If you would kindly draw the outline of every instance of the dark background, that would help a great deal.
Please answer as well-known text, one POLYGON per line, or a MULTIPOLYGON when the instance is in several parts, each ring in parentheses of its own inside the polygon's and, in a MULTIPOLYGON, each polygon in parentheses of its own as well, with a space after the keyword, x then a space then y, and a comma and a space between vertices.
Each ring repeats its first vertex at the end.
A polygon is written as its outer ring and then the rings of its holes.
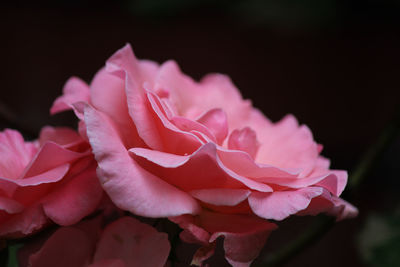
MULTIPOLYGON (((331 159, 333 168, 352 170, 360 158, 392 119, 399 108, 400 36, 400 1, 391 0, 337 1, 333 0, 217 1, 144 0, 138 1, 63 1, 15 1, 0 4, 0 109, 2 116, 0 127, 18 127, 34 134, 45 124, 76 126, 74 116, 70 113, 50 117, 48 111, 55 97, 60 95, 64 82, 72 75, 78 76, 89 82, 97 70, 102 67, 108 57, 127 42, 131 43, 138 57, 162 62, 168 59, 175 59, 185 73, 197 79, 210 72, 228 73, 245 98, 252 99, 254 105, 275 121, 290 113, 312 129, 315 139, 324 145, 323 155, 331 159)), ((391 216, 399 206, 398 196, 399 184, 400 140, 398 136, 377 160, 358 191, 346 194, 360 210, 359 218, 339 223, 318 242, 288 263, 289 266, 363 266, 358 237, 370 215, 391 216)), ((307 227, 306 219, 296 219, 285 224, 273 234, 268 245, 274 249, 272 242, 280 244, 289 239, 289 235, 307 227)))

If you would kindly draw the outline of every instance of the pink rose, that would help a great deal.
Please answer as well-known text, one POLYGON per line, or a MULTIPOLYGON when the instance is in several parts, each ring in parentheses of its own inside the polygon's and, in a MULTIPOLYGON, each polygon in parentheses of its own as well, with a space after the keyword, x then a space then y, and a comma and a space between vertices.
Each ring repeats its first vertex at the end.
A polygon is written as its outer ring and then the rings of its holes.
POLYGON ((44 127, 41 132, 39 140, 32 142, 25 142, 20 133, 13 130, 6 130, 0 133, 0 237, 16 238, 34 233, 52 221, 60 225, 70 225, 76 223, 95 209, 102 196, 102 190, 95 173, 96 164, 90 151, 90 146, 75 131, 65 128, 44 127))
POLYGON ((120 208, 142 216, 153 217, 169 217, 186 230, 182 234, 183 240, 200 243, 204 246, 195 255, 194 262, 199 263, 211 255, 217 236, 225 236, 224 244, 227 261, 236 266, 247 266, 259 253, 268 235, 276 227, 265 219, 280 221, 293 214, 306 215, 326 212, 340 219, 357 215, 357 210, 339 197, 347 182, 347 171, 329 170, 329 160, 319 155, 323 147, 315 142, 309 129, 304 125, 300 125, 290 114, 277 123, 272 123, 247 100, 243 100, 239 92, 228 77, 220 74, 209 74, 198 83, 183 74, 173 60, 160 65, 151 61, 136 59, 130 46, 126 45, 108 60, 106 66, 97 73, 90 86, 76 78, 71 78, 64 87, 64 94, 54 102, 52 113, 72 108, 81 120, 81 126, 86 125, 86 132, 99 166, 97 173, 103 187, 115 204, 120 208))
POLYGON ((154 228, 131 217, 123 217, 107 225, 105 229, 101 229, 102 218, 98 217, 89 221, 83 221, 76 225, 68 227, 61 227, 42 243, 38 241, 29 244, 19 251, 19 258, 20 266, 41 267, 124 267, 138 266, 143 267, 161 267, 165 265, 169 254, 170 248, 167 234, 157 232, 154 228))

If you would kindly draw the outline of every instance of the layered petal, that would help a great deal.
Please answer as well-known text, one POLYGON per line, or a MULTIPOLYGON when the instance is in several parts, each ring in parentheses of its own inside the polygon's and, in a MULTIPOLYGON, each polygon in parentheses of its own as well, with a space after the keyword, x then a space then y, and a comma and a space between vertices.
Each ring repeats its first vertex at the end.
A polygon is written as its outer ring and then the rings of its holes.
POLYGON ((327 212, 329 214, 337 217, 337 221, 338 221, 349 218, 353 218, 357 216, 358 214, 358 209, 354 206, 346 201, 340 198, 335 197, 331 197, 334 204, 333 208, 327 212))
POLYGON ((90 155, 89 151, 83 153, 70 150, 52 142, 46 142, 32 160, 26 168, 23 174, 22 173, 22 178, 31 177, 58 167, 67 163, 71 163, 85 156, 90 155))
POLYGON ((147 145, 155 149, 162 149, 162 143, 157 133, 157 127, 152 117, 153 115, 150 109, 149 104, 146 99, 146 95, 143 86, 144 82, 150 82, 157 71, 157 65, 153 62, 137 60, 129 44, 126 45, 126 46, 116 52, 107 62, 106 70, 123 79, 125 83, 125 87, 126 101, 129 114, 135 125, 139 136, 147 145))
POLYGON ((237 129, 233 131, 230 135, 228 142, 228 148, 231 149, 236 150, 240 150, 248 153, 253 159, 256 155, 258 150, 259 144, 257 140, 256 134, 251 128, 247 127, 244 128, 239 130, 237 129))
POLYGON ((143 216, 153 217, 174 216, 187 213, 196 214, 199 209, 197 202, 188 194, 176 188, 155 176, 144 169, 131 158, 118 136, 113 126, 107 117, 89 106, 85 107, 85 118, 88 136, 98 163, 98 175, 103 187, 116 205, 121 208, 143 216))
POLYGON ((43 200, 42 200, 44 212, 51 220, 60 225, 71 225, 76 223, 86 216, 94 211, 99 204, 102 196, 102 189, 96 175, 95 166, 94 166, 75 176, 65 184, 61 185, 57 188, 54 188, 51 193, 43 200))
POLYGON ((25 208, 22 212, 16 213, 11 216, 0 216, 0 236, 10 238, 19 238, 36 232, 43 227, 49 223, 42 209, 41 205, 33 205, 25 208))
POLYGON ((223 110, 219 108, 215 108, 217 109, 212 109, 208 111, 198 119, 196 120, 200 123, 206 126, 213 135, 215 138, 218 144, 222 144, 228 134, 228 127, 227 116, 223 110))
POLYGON ((284 219, 293 214, 295 214, 307 208, 313 198, 321 195, 325 191, 319 187, 306 187, 296 190, 278 191, 270 193, 252 192, 248 199, 249 200, 249 204, 254 213, 263 218, 267 219, 271 219, 279 221, 284 219))
MULTIPOLYGON (((64 86, 63 91, 63 95, 59 97, 54 101, 53 105, 50 110, 50 113, 53 114, 58 113, 62 111, 73 109, 73 104, 81 101, 85 102, 89 102, 89 97, 90 93, 89 90, 89 86, 85 82, 80 79, 76 77, 71 77, 64 86)), ((79 117, 79 114, 76 115, 79 117)))
POLYGON ((17 178, 22 174, 26 166, 30 161, 38 150, 38 146, 32 142, 25 142, 21 134, 14 130, 7 129, 0 133, 0 177, 8 178, 12 179, 17 178))
POLYGON ((75 132, 66 128, 44 127, 41 132, 41 136, 38 141, 30 142, 25 142, 19 132, 8 130, 0 133, 0 151, 3 155, 0 159, 0 166, 4 167, 4 176, 0 176, 0 237, 16 238, 32 234, 49 224, 51 220, 63 224, 71 224, 76 222, 93 211, 100 200, 102 190, 95 174, 93 166, 91 175, 91 184, 84 183, 86 178, 78 179, 80 174, 84 175, 85 171, 93 161, 93 157, 91 157, 88 144, 75 132))
POLYGON ((4 211, 9 214, 13 214, 21 212, 24 208, 25 207, 18 202, 12 199, 5 197, 0 196, 0 211, 4 211))
POLYGON ((297 168, 301 169, 301 178, 309 175, 314 168, 319 153, 317 143, 314 142, 312 134, 308 127, 304 125, 300 126, 294 116, 288 115, 279 122, 271 125, 264 124, 264 127, 260 128, 260 126, 250 127, 257 132, 257 136, 260 143, 260 146, 257 154, 256 161, 284 168, 297 168))
POLYGON ((133 148, 129 150, 134 156, 146 159, 146 162, 141 161, 141 164, 158 176, 161 177, 169 183, 181 188, 186 191, 200 189, 213 188, 245 189, 247 188, 263 192, 271 192, 272 188, 267 185, 239 175, 226 168, 218 157, 216 145, 212 143, 206 143, 191 155, 181 156, 153 150, 141 148, 133 148))
POLYGON ((83 143, 84 141, 79 134, 75 131, 69 128, 63 127, 57 127, 57 128, 49 126, 44 126, 41 130, 39 137, 39 143, 42 147, 46 142, 52 142, 57 144, 65 148, 70 148, 80 143, 83 143))
POLYGON ((161 65, 158 73, 155 79, 154 86, 155 92, 161 88, 169 92, 169 96, 179 115, 195 120, 210 110, 217 109, 223 110, 227 117, 228 124, 231 129, 236 129, 239 125, 238 121, 242 121, 243 118, 246 118, 251 109, 251 103, 243 100, 240 93, 228 76, 220 74, 210 74, 205 77, 198 84, 180 70, 178 65, 174 61, 170 60, 161 65))
POLYGON ((151 113, 153 116, 153 120, 158 129, 157 133, 162 144, 160 151, 170 152, 170 153, 183 155, 184 154, 190 154, 194 152, 202 143, 196 135, 191 132, 181 130, 177 127, 167 118, 166 113, 158 97, 152 93, 148 92, 146 95, 148 99, 149 103, 151 107, 151 113))
POLYGON ((250 190, 242 189, 215 188, 209 189, 202 189, 194 190, 190 191, 190 194, 197 199, 205 203, 214 205, 219 206, 235 206, 247 199, 251 192, 250 190))
POLYGON ((95 76, 90 87, 91 91, 90 98, 90 103, 97 109, 108 115, 113 121, 117 131, 124 143, 127 147, 138 146, 143 146, 144 144, 138 134, 135 126, 129 114, 126 98, 125 89, 125 82, 122 78, 112 74, 103 67, 95 76))

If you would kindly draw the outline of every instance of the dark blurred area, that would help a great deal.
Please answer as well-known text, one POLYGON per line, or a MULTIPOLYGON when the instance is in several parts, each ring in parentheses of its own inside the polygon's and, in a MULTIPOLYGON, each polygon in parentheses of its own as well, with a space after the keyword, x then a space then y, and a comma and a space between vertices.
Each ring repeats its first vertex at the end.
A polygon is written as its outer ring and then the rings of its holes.
MULTIPOLYGON (((245 0, 223 1, 201 0, 186 1, 180 0, 96 1, 60 0, 56 1, 3 1, 0 5, 0 51, 1 55, 0 88, 0 128, 18 126, 34 135, 46 124, 77 126, 72 113, 50 116, 48 112, 53 100, 60 95, 65 81, 71 76, 78 76, 89 82, 95 73, 116 50, 129 41, 138 57, 162 62, 168 59, 175 59, 185 73, 197 79, 210 72, 228 73, 245 98, 252 99, 254 105, 275 122, 288 113, 294 114, 300 122, 310 126, 316 140, 324 145, 323 155, 331 159, 333 168, 352 170, 370 145, 374 143, 386 125, 393 120, 400 107, 400 52, 400 0, 337 1, 333 0, 280 0, 245 0)), ((393 217, 399 209, 398 189, 400 185, 400 139, 398 135, 379 159, 356 193, 345 196, 361 210, 357 219, 340 222, 316 244, 288 263, 288 266, 362 266, 368 263, 372 266, 393 266, 380 264, 379 257, 387 258, 379 251, 378 263, 371 261, 371 253, 365 257, 365 232, 379 233, 379 228, 370 225, 370 216, 393 217)), ((284 224, 271 238, 271 242, 282 243, 308 224, 302 218, 284 224)))

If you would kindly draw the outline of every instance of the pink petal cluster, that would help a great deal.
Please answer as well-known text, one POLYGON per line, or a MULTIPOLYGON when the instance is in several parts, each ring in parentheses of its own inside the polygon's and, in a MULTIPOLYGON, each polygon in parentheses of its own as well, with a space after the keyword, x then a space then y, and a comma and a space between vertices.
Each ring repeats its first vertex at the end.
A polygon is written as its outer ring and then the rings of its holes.
POLYGON ((97 174, 103 188, 119 208, 145 217, 168 217, 183 228, 182 238, 188 242, 197 242, 203 246, 194 257, 194 263, 199 264, 212 254, 216 238, 224 235, 225 256, 233 266, 248 266, 258 254, 269 234, 276 226, 267 220, 281 221, 291 215, 313 215, 323 212, 336 216, 339 220, 357 215, 356 208, 339 198, 347 182, 346 171, 329 169, 329 160, 319 155, 323 147, 314 141, 310 130, 289 114, 276 124, 269 120, 247 100, 243 99, 239 92, 228 77, 220 74, 209 74, 198 82, 183 74, 174 61, 168 61, 160 65, 152 61, 136 59, 130 46, 126 45, 111 57, 104 68, 98 72, 89 86, 77 78, 71 78, 64 87, 64 94, 55 101, 51 111, 54 113, 72 108, 80 119, 81 133, 87 136, 98 164, 97 174))
POLYGON ((0 133, 0 237, 16 238, 31 234, 37 231, 52 222, 62 225, 73 225, 95 210, 100 201, 103 191, 96 176, 96 165, 88 143, 81 138, 79 134, 72 130, 65 128, 44 127, 41 132, 38 140, 31 142, 26 142, 18 131, 8 129, 0 133))
POLYGON ((131 217, 123 217, 109 224, 103 230, 101 216, 91 220, 83 221, 76 225, 68 227, 62 227, 57 230, 46 240, 41 244, 33 243, 29 244, 19 251, 19 261, 21 267, 27 266, 34 267, 106 267, 129 267, 133 266, 148 267, 161 267, 165 265, 170 251, 170 247, 167 234, 157 232, 154 228, 131 217))

